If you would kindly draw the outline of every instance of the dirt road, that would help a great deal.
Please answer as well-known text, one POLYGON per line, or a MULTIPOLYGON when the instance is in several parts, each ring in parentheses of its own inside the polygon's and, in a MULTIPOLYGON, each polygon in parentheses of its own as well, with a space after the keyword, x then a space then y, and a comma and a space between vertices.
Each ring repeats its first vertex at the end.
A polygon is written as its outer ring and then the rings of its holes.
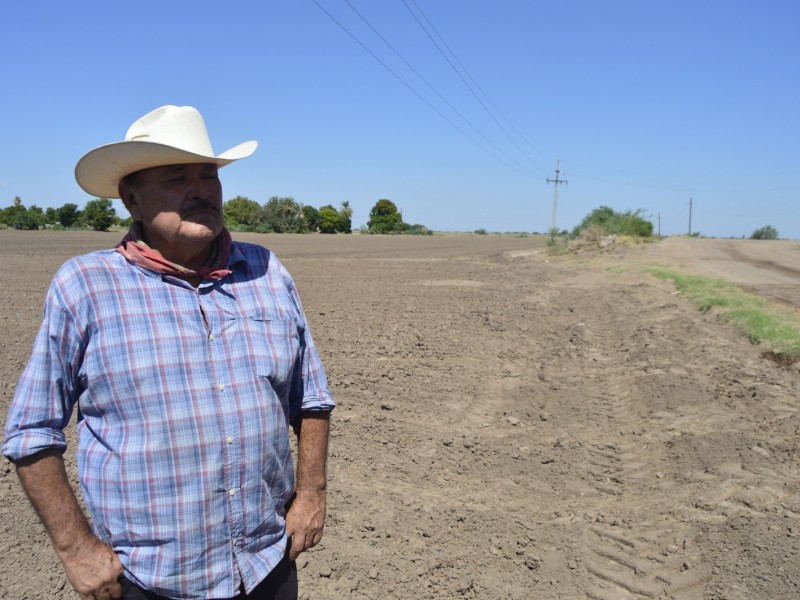
POLYGON ((663 260, 703 274, 729 281, 771 298, 800 308, 800 241, 726 240, 680 238, 667 238, 658 244, 646 249, 645 253, 658 260, 663 260))
MULTIPOLYGON (((800 597, 800 371, 762 360, 759 349, 673 294, 672 284, 643 275, 637 266, 645 262, 680 263, 700 253, 669 243, 597 256, 548 258, 540 239, 486 236, 376 237, 366 236, 238 236, 269 246, 283 259, 295 277, 338 402, 332 435, 328 524, 322 544, 299 559, 302 598, 407 599, 695 598, 732 600, 800 597)), ((0 319, 6 335, 0 338, 0 404, 5 407, 30 350, 48 280, 59 263, 76 252, 113 245, 119 235, 0 232, 0 319)), ((8 464, 0 472, 0 599, 74 598, 8 464)), ((693 268, 726 269, 732 251, 745 252, 741 243, 700 241, 708 261, 685 263, 693 268)), ((798 286, 771 279, 746 281, 749 286, 798 286)), ((795 257, 797 243, 785 242, 774 247, 795 257)))

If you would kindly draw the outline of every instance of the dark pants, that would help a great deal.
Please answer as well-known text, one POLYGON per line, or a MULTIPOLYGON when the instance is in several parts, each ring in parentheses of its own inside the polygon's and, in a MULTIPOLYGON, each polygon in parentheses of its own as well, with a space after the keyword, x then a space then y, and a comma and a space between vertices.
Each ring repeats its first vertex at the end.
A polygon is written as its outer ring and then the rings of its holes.
MULTIPOLYGON (((290 561, 287 554, 262 582, 249 594, 245 594, 243 589, 232 599, 224 599, 226 600, 297 600, 298 594, 297 569, 295 561, 290 561)), ((167 598, 142 590, 123 577, 122 582, 124 594, 122 600, 168 600, 167 598)))

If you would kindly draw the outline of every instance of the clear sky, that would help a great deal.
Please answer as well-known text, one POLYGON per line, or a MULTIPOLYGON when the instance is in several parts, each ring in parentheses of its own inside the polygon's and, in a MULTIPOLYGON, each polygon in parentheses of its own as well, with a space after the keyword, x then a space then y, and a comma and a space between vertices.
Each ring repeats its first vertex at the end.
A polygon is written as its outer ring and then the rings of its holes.
POLYGON ((793 0, 557 0, 322 0, 75 2, 5 0, 0 21, 0 208, 20 196, 26 206, 54 207, 91 200, 74 182, 73 165, 90 148, 122 139, 131 122, 163 104, 194 105, 203 113, 217 154, 249 138, 261 143, 256 155, 221 170, 225 200, 241 194, 262 203, 272 196, 290 196, 313 207, 350 201, 354 227, 367 223, 370 208, 382 197, 396 202, 406 222, 423 224, 435 230, 547 231, 551 224, 556 158, 561 161, 557 227, 571 229, 591 210, 604 204, 618 210, 643 209, 664 235, 687 233, 692 197, 692 230, 711 237, 748 236, 757 228, 771 223, 783 237, 800 239, 800 2, 793 0))

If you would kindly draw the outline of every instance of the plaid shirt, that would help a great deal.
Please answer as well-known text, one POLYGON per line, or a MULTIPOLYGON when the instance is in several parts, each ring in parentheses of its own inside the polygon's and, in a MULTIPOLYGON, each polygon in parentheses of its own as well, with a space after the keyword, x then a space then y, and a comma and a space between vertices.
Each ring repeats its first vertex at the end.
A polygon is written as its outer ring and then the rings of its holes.
POLYGON ((56 273, 46 298, 43 323, 9 411, 3 453, 13 460, 50 448, 66 449, 64 430, 77 403, 78 464, 81 486, 95 533, 116 550, 131 581, 160 595, 187 598, 232 597, 242 582, 249 593, 282 558, 286 546, 285 509, 295 486, 288 428, 301 411, 329 411, 335 406, 291 276, 269 251, 255 244, 233 243, 229 263, 232 274, 217 282, 204 281, 197 290, 179 280, 131 265, 116 250, 101 251, 71 259, 56 273))

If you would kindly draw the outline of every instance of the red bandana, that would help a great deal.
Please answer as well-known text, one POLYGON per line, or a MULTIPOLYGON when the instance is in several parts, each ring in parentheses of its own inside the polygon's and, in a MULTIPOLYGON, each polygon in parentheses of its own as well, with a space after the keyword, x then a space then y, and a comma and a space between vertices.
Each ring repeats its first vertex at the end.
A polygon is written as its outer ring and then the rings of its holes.
POLYGON ((156 250, 149 247, 142 239, 141 222, 134 221, 128 233, 114 249, 121 254, 132 264, 163 274, 182 278, 197 276, 213 280, 221 279, 232 272, 226 268, 232 240, 227 228, 223 229, 214 241, 206 264, 198 269, 194 270, 181 266, 166 259, 156 250))

